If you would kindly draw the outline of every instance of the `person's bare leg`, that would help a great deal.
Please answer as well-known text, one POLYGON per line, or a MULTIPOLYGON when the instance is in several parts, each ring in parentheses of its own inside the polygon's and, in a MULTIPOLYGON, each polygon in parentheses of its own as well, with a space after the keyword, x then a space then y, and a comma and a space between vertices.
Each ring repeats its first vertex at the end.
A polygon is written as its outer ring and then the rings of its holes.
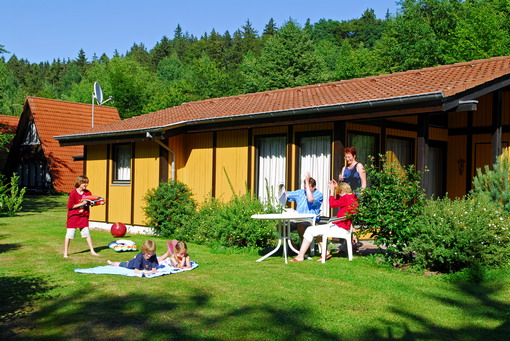
POLYGON ((304 256, 311 243, 311 242, 305 239, 303 239, 301 247, 299 251, 299 254, 294 258, 298 261, 302 261, 304 260, 304 256))
POLYGON ((113 262, 109 260, 107 262, 108 265, 115 266, 119 266, 120 264, 120 262, 113 262))
POLYGON ((90 249, 91 254, 95 256, 99 256, 100 255, 96 253, 93 247, 91 237, 87 237, 86 239, 89 247, 90 249))
POLYGON ((69 258, 69 257, 68 253, 70 244, 70 239, 66 238, 65 237, 64 248, 64 253, 63 257, 65 258, 69 258))

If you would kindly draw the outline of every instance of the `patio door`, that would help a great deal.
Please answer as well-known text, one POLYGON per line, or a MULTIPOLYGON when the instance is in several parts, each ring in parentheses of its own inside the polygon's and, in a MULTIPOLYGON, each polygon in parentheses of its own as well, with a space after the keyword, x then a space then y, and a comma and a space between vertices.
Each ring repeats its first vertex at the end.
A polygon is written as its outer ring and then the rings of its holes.
POLYGON ((262 202, 269 202, 273 203, 278 191, 279 184, 287 185, 286 182, 286 136, 271 136, 269 137, 259 137, 256 139, 257 153, 257 166, 256 189, 257 195, 262 202))
POLYGON ((317 189, 323 194, 324 198, 321 208, 321 215, 325 216, 329 216, 328 185, 329 180, 332 179, 331 172, 331 136, 309 136, 305 137, 301 137, 300 141, 299 178, 297 182, 302 189, 302 183, 307 172, 311 173, 311 177, 315 179, 317 184, 317 189))

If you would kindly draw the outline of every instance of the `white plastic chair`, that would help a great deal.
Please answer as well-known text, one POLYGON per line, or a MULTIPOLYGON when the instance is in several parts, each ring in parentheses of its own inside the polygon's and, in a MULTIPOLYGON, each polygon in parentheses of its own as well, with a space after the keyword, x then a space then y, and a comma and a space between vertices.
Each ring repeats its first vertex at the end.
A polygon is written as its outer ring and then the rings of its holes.
MULTIPOLYGON (((346 244, 348 256, 349 261, 352 261, 353 257, 352 243, 352 239, 353 225, 351 224, 350 231, 342 228, 334 229, 329 229, 327 233, 322 236, 321 248, 322 254, 322 263, 325 263, 326 259, 327 249, 327 243, 329 238, 346 239, 346 244)), ((328 221, 329 225, 336 221, 341 221, 347 218, 343 217, 341 218, 332 218, 328 221)))

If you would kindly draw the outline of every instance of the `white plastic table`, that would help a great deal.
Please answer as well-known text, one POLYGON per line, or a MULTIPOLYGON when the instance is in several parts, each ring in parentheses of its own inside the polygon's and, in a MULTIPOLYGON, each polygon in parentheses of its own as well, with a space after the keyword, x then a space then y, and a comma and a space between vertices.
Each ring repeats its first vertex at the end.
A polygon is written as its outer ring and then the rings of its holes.
POLYGON ((290 237, 290 221, 302 221, 311 220, 313 225, 315 225, 316 214, 313 214, 293 212, 286 211, 286 212, 275 214, 255 214, 250 217, 254 219, 273 220, 279 220, 278 229, 278 234, 279 238, 277 246, 267 254, 257 260, 259 263, 279 250, 279 249, 283 244, 283 253, 286 265, 288 263, 287 256, 287 243, 289 248, 297 254, 299 251, 295 249, 292 245, 290 237))

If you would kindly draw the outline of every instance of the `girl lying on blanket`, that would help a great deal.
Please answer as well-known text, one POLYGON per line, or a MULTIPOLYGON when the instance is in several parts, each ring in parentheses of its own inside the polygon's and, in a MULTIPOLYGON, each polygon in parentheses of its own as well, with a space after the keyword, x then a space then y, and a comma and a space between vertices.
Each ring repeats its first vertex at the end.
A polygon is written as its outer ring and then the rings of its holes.
POLYGON ((122 267, 135 270, 135 273, 148 274, 152 274, 156 273, 159 264, 156 255, 156 246, 154 242, 148 239, 142 246, 142 251, 138 254, 132 259, 128 261, 122 262, 113 262, 109 260, 107 262, 109 265, 122 267))
POLYGON ((173 241, 168 241, 168 251, 162 256, 157 259, 162 264, 168 264, 176 268, 183 269, 187 269, 191 268, 191 264, 189 256, 187 253, 187 246, 185 242, 181 241, 173 241))

